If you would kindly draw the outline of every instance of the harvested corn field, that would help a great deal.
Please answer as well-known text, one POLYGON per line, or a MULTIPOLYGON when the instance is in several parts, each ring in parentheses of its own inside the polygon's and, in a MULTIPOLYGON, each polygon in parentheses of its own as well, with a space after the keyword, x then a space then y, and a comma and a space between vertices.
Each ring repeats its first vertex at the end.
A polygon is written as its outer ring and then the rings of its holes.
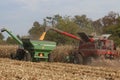
POLYGON ((71 64, 61 63, 56 63, 40 62, 38 63, 34 62, 30 62, 20 61, 12 60, 5 58, 7 59, 0 58, 0 78, 3 80, 119 80, 120 78, 120 72, 119 68, 118 70, 114 68, 114 69, 106 67, 102 68, 104 67, 97 67, 87 66, 71 64))
MULTIPOLYGON (((90 65, 78 65, 66 63, 62 63, 58 62, 59 63, 53 62, 54 63, 44 62, 29 62, 13 60, 9 59, 10 53, 15 53, 17 46, 10 46, 6 45, 8 46, 0 46, 0 71, 0 79, 3 80, 58 80, 56 79, 61 80, 120 80, 120 63, 119 61, 111 60, 104 60, 92 61, 94 62, 90 65)), ((63 54, 66 55, 67 55, 71 49, 71 47, 69 46, 64 46, 60 47, 59 45, 53 52, 57 54, 56 56, 58 57, 59 56, 64 57, 60 54, 64 53, 62 51, 66 52, 63 54)), ((62 60, 61 62, 63 62, 62 60)))

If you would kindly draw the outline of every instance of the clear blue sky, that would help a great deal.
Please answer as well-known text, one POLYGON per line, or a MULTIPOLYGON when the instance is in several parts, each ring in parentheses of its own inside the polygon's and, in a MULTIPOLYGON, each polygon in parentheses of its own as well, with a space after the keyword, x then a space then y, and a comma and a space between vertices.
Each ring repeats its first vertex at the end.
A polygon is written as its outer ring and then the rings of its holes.
POLYGON ((45 18, 47 16, 52 16, 56 14, 61 14, 59 15, 66 16, 64 15, 70 16, 86 14, 88 18, 92 18, 90 19, 95 20, 104 16, 108 14, 108 12, 113 11, 119 13, 120 13, 120 0, 1 0, 0 3, 0 28, 4 27, 3 26, 9 29, 16 34, 22 35, 26 35, 28 31, 32 26, 32 23, 35 21, 39 21, 41 24, 44 17, 45 18))

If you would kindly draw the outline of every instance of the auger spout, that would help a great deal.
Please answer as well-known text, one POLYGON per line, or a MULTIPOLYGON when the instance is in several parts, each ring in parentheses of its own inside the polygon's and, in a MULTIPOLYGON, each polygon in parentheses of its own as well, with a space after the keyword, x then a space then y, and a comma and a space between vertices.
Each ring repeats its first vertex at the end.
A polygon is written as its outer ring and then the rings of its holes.
POLYGON ((6 31, 13 39, 17 41, 18 44, 23 45, 23 42, 16 36, 11 32, 8 30, 4 28, 0 30, 2 31, 0 32, 2 32, 6 31))

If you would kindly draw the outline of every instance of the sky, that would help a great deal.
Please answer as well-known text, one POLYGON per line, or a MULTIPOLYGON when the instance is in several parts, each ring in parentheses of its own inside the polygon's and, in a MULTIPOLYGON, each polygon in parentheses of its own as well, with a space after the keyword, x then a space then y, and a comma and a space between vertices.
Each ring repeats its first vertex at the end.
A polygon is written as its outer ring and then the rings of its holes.
POLYGON ((28 31, 32 26, 34 21, 39 21, 37 22, 42 23, 43 19, 48 16, 53 16, 57 14, 61 15, 62 16, 71 16, 80 15, 84 14, 88 16, 86 17, 93 19, 91 20, 96 20, 103 17, 109 13, 111 11, 113 11, 120 14, 120 0, 1 0, 0 3, 0 29, 4 27, 12 31, 14 34, 22 36, 24 35, 28 35, 28 31))

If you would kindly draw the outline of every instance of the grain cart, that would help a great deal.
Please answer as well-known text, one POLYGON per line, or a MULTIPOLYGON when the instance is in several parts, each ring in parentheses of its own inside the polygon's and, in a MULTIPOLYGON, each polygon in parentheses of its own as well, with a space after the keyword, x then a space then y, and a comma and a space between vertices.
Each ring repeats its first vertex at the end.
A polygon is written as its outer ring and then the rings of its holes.
POLYGON ((91 62, 93 58, 95 59, 101 56, 103 56, 103 57, 108 59, 112 59, 118 56, 118 51, 116 51, 116 48, 114 44, 113 40, 109 40, 108 37, 110 36, 109 34, 103 35, 98 38, 94 38, 96 37, 86 35, 84 32, 80 32, 77 34, 81 37, 80 38, 76 36, 63 31, 59 30, 55 28, 51 28, 50 26, 50 29, 59 33, 60 34, 73 38, 77 40, 79 40, 79 47, 73 50, 69 55, 69 61, 73 63, 80 64, 87 64, 91 63, 91 62))
POLYGON ((52 50, 56 47, 56 42, 47 41, 43 41, 37 40, 39 41, 35 40, 31 40, 28 38, 20 39, 13 34, 13 33, 8 30, 4 28, 0 30, 2 31, 0 32, 2 32, 6 31, 15 41, 16 39, 16 41, 19 45, 19 49, 18 47, 17 51, 15 55, 11 54, 11 58, 14 59, 22 60, 29 61, 42 61, 40 60, 44 61, 48 61, 49 59, 49 55, 52 50))

